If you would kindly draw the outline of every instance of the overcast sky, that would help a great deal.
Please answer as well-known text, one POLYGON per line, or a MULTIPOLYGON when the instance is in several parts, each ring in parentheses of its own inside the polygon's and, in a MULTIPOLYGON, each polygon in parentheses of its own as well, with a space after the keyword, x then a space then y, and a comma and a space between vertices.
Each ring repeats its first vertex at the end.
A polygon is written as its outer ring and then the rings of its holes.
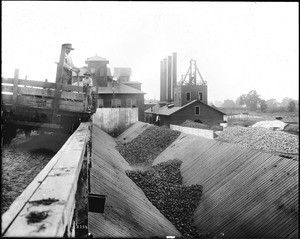
POLYGON ((108 67, 132 67, 132 80, 141 82, 146 99, 160 98, 160 61, 175 52, 177 53, 178 65, 177 78, 180 79, 188 70, 190 58, 196 60, 201 74, 208 85, 208 100, 212 102, 233 99, 254 89, 265 99, 276 98, 279 102, 285 97, 290 97, 298 100, 299 90, 299 4, 295 2, 259 2, 101 2, 69 1, 65 2, 21 1, 2 1, 2 77, 13 77, 15 68, 20 69, 20 79, 26 76, 31 80, 46 80, 55 83, 56 67, 55 61, 58 62, 62 43, 71 43, 75 49, 71 54, 75 65, 79 67, 86 65, 84 60, 96 54, 109 60, 108 67))

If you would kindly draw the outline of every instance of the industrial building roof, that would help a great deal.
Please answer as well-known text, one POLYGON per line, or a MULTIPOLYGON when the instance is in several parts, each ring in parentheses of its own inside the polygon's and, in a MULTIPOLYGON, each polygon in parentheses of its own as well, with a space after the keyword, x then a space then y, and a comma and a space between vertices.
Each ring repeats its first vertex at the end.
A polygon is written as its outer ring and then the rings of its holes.
POLYGON ((102 57, 95 55, 95 56, 88 58, 87 58, 86 62, 95 61, 108 61, 108 60, 102 57))
MULTIPOLYGON (((153 107, 145 111, 145 113, 155 114, 159 115, 163 115, 167 116, 171 115, 176 112, 196 102, 198 102, 204 105, 204 103, 198 100, 194 100, 185 105, 180 107, 169 107, 166 105, 162 107, 159 107, 159 105, 153 107)), ((225 114, 225 113, 211 106, 205 104, 205 105, 223 114, 225 114)))
POLYGON ((182 133, 172 144, 155 159, 153 165, 167 161, 174 158, 184 161, 180 168, 185 185, 199 184, 203 186, 203 196, 194 214, 195 226, 205 234, 209 232, 213 236, 218 236, 222 233, 227 238, 282 238, 286 237, 293 238, 298 238, 298 161, 273 155, 250 149, 237 145, 185 134, 182 133))
POLYGON ((113 138, 111 137, 94 124, 92 132, 92 141, 93 141, 90 176, 91 193, 104 195, 106 196, 105 209, 103 213, 98 213, 88 212, 89 230, 95 238, 107 238, 111 237, 124 238, 146 238, 155 237, 162 238, 169 235, 180 237, 180 233, 170 221, 164 217, 160 211, 151 203, 144 193, 126 174, 126 170, 130 170, 131 166, 128 163, 120 154, 115 147, 117 145, 113 138))
POLYGON ((108 81, 107 83, 107 87, 98 87, 98 93, 105 94, 141 94, 146 94, 146 93, 142 91, 126 85, 122 83, 116 82, 114 80, 114 90, 113 92, 112 86, 112 82, 108 81))

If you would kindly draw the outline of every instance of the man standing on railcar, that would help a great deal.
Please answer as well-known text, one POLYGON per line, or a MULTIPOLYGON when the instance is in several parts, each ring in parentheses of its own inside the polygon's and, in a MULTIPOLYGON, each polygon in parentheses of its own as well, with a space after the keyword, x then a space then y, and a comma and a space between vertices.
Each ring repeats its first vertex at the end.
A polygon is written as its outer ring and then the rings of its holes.
POLYGON ((72 44, 67 43, 69 44, 64 44, 65 48, 65 53, 63 66, 62 75, 62 84, 72 84, 72 71, 76 72, 78 74, 80 70, 76 67, 74 65, 70 54, 71 50, 74 50, 74 48, 72 48, 72 44))

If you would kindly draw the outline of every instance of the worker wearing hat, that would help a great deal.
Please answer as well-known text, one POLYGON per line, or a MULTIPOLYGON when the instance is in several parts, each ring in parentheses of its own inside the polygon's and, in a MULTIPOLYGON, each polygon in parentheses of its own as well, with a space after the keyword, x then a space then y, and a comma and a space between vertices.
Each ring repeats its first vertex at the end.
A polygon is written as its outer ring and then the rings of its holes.
POLYGON ((92 86, 93 86, 91 75, 88 71, 84 73, 84 77, 85 76, 82 81, 83 85, 83 89, 85 93, 86 92, 87 99, 88 103, 88 110, 91 110, 92 108, 92 86))
POLYGON ((70 55, 71 50, 75 50, 74 49, 70 43, 66 43, 68 44, 63 44, 63 48, 65 48, 65 53, 63 66, 62 81, 63 84, 72 84, 72 71, 76 72, 78 74, 80 70, 78 69, 80 68, 75 67, 73 63, 72 59, 70 55))

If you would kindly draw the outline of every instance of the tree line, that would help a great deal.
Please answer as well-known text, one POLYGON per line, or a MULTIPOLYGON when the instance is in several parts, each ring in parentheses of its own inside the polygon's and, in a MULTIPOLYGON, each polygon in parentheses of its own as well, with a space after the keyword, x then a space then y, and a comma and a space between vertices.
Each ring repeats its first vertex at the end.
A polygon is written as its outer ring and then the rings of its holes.
MULTIPOLYGON (((286 111, 293 112, 297 110, 299 110, 299 106, 298 101, 293 99, 289 97, 285 97, 281 102, 279 102, 275 99, 270 99, 266 100, 261 98, 261 96, 255 91, 257 90, 253 90, 248 93, 249 94, 244 94, 240 96, 234 101, 235 100, 228 99, 224 100, 224 101, 221 106, 223 108, 246 108, 246 109, 251 111, 255 111, 259 110, 263 112, 272 111, 286 111)), ((221 103, 220 101, 219 104, 221 103)))

